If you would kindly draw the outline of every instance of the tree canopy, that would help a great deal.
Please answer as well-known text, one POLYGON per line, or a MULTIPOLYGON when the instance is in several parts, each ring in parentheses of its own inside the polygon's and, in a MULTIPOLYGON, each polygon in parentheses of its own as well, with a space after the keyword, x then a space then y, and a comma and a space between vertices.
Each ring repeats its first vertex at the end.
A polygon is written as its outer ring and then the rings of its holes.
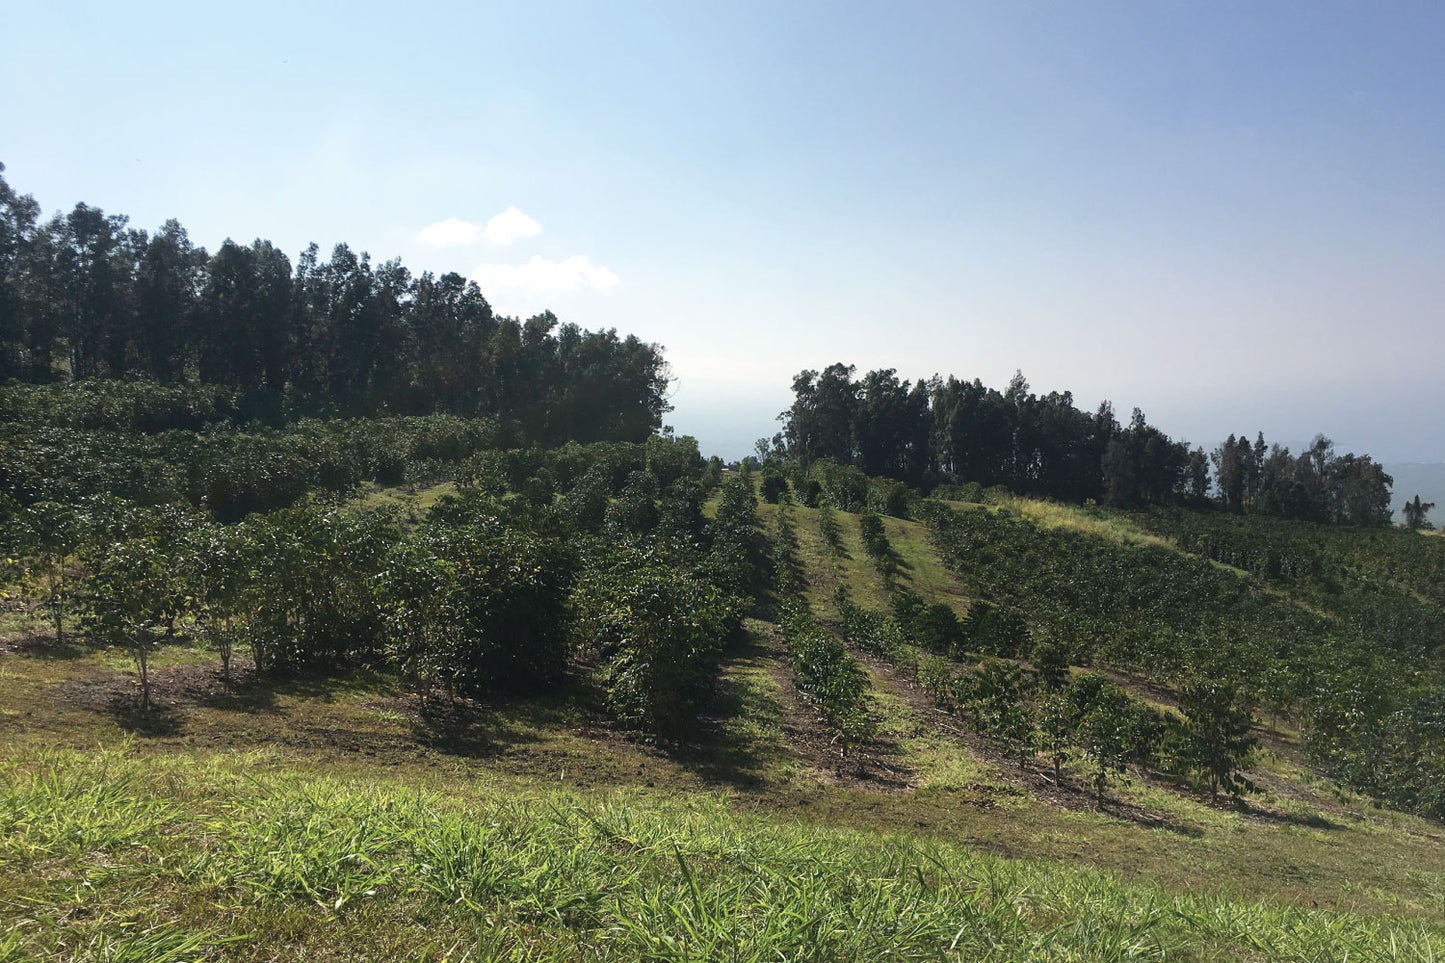
POLYGON ((515 424, 533 442, 643 440, 661 426, 669 377, 659 346, 611 330, 587 331, 545 312, 525 320, 497 315, 475 283, 455 273, 414 275, 396 259, 374 265, 369 255, 338 243, 326 260, 314 243, 294 261, 265 239, 242 244, 228 238, 213 254, 192 244, 183 225, 171 219, 152 234, 130 227, 128 219, 84 204, 42 222, 35 199, 17 193, 0 177, 0 381, 14 377, 37 383, 105 378, 227 386, 248 396, 254 414, 283 404, 296 412, 327 415, 422 414, 492 415, 515 424))
POLYGON ((794 403, 778 417, 785 425, 768 450, 809 468, 831 462, 927 489, 940 484, 1004 485, 1013 492, 1080 502, 1090 499, 1116 507, 1181 504, 1206 505, 1212 486, 1221 507, 1303 520, 1365 525, 1388 524, 1391 477, 1367 455, 1339 454, 1322 434, 1298 457, 1279 445, 1267 446, 1261 433, 1252 444, 1243 436, 1232 435, 1211 453, 1169 437, 1135 407, 1127 424, 1120 423, 1107 400, 1091 413, 1077 408, 1070 391, 1035 394, 1020 371, 1003 391, 950 376, 902 382, 894 369, 871 370, 855 381, 856 366, 834 363, 821 371, 805 370, 793 378, 794 403))

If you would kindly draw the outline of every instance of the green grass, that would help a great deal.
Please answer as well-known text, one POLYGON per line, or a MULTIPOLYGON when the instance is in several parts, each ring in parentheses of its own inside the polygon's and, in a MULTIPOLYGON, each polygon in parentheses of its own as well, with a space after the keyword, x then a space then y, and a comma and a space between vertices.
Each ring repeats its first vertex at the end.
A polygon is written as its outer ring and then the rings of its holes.
MULTIPOLYGON (((835 511, 841 529, 844 553, 838 557, 831 554, 819 530, 817 510, 795 505, 792 509, 799 542, 799 556, 807 581, 805 596, 814 615, 827 621, 836 618, 833 592, 836 585, 841 583, 852 601, 868 608, 887 611, 888 598, 881 578, 862 544, 858 514, 835 511)), ((930 544, 926 526, 916 521, 883 517, 885 530, 900 562, 896 585, 918 592, 928 603, 941 602, 953 606, 960 615, 966 611, 968 600, 930 544)), ((771 527, 778 507, 761 503, 759 513, 765 527, 771 527)))
POLYGON ((1077 506, 1039 499, 1008 497, 999 501, 998 506, 1027 519, 1039 527, 1046 529, 1065 528, 1128 546, 1165 548, 1174 551, 1178 550, 1172 541, 1144 531, 1123 518, 1115 515, 1108 516, 1077 506))
POLYGON ((875 704, 880 717, 880 731, 899 745, 904 763, 917 777, 920 789, 956 792, 998 787, 1005 784, 997 768, 972 754, 958 741, 922 719, 915 708, 883 684, 875 673, 875 704))
POLYGON ((950 605, 961 616, 966 612, 969 601, 930 543, 927 527, 920 522, 884 516, 883 523, 892 547, 900 561, 898 582, 901 587, 909 588, 916 592, 929 604, 941 602, 950 605))
MULTIPOLYGON (((583 687, 549 700, 500 700, 443 731, 426 722, 388 676, 369 673, 261 684, 246 674, 234 698, 220 691, 214 654, 185 644, 163 647, 154 663, 163 710, 147 721, 125 707, 134 697, 129 660, 79 647, 17 647, 26 629, 13 620, 0 631, 0 962, 15 959, 1096 959, 1431 959, 1445 928, 1445 837, 1440 825, 1379 809, 1301 768, 1287 732, 1259 760, 1278 792, 1253 796, 1248 812, 1208 804, 1200 795, 1134 779, 1103 812, 1062 808, 1018 785, 1013 765, 995 766, 938 726, 875 673, 878 726, 907 785, 833 779, 791 742, 783 707, 787 674, 770 625, 755 620, 724 662, 718 701, 696 742, 666 753, 597 716, 583 687)), ((949 597, 920 525, 888 519, 889 536, 916 591, 949 597)), ((834 564, 822 549, 813 511, 795 515, 808 577, 825 585, 834 564)), ((842 565, 843 577, 880 588, 870 561, 857 544, 842 565)), ((810 600, 831 615, 832 589, 812 585, 810 600)), ((839 515, 845 531, 857 536, 856 517, 839 515)))
MULTIPOLYGON (((835 619, 834 588, 840 583, 853 601, 871 608, 886 607, 886 598, 872 562, 863 547, 859 532, 857 515, 841 512, 834 512, 842 531, 843 553, 836 556, 831 554, 819 530, 817 510, 795 505, 792 509, 799 543, 799 555, 807 581, 805 597, 815 617, 826 620, 835 619)), ((759 505, 759 516, 765 528, 771 530, 778 507, 764 503, 759 505)))
POLYGON ((123 748, 107 751, 53 751, 13 756, 0 765, 0 900, 11 927, 5 954, 86 959, 306 959, 1027 960, 1183 959, 1188 960, 1431 960, 1445 953, 1445 928, 1381 916, 1299 908, 1128 885, 1088 869, 998 858, 934 839, 874 834, 738 814, 716 793, 675 799, 530 789, 476 779, 450 793, 419 790, 389 777, 354 779, 300 771, 267 753, 148 756, 123 748))
POLYGON ((405 512, 409 510, 420 514, 433 506, 444 496, 456 492, 456 485, 452 482, 443 482, 429 487, 417 489, 405 486, 393 487, 370 485, 352 501, 356 507, 369 509, 390 508, 397 508, 405 512))

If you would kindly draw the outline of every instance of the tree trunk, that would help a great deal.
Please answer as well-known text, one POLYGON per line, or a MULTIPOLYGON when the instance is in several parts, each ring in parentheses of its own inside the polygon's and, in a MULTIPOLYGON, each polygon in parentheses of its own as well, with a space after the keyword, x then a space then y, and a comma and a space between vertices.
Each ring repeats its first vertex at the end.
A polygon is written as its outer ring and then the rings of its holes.
POLYGON ((60 595, 60 578, 53 569, 48 575, 47 579, 50 595, 49 604, 52 608, 56 630, 56 645, 63 645, 63 605, 60 595))
POLYGON ((138 651, 138 659, 141 679, 142 695, 142 708, 149 711, 150 705, 148 682, 148 654, 143 644, 138 651))

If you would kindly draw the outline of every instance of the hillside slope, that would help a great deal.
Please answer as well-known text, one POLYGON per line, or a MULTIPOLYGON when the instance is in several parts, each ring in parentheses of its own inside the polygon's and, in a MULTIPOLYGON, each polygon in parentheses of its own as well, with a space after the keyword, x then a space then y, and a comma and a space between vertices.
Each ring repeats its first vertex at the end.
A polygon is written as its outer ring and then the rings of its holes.
MULTIPOLYGON (((38 613, 11 612, 3 621, 0 790, 0 906, 12 929, 0 941, 0 957, 318 959, 818 958, 1091 959, 1436 959, 1445 948, 1445 833, 1438 823, 1384 809, 1309 770, 1289 719, 1255 729, 1263 747, 1246 773, 1259 787, 1236 804, 1134 765, 1098 800, 1073 762, 1056 782, 1045 759, 1018 761, 935 699, 920 676, 931 657, 915 647, 853 652, 867 674, 874 735, 845 756, 812 702, 800 696, 786 641, 773 621, 752 619, 724 656, 717 696, 689 741, 663 747, 612 722, 582 671, 556 697, 426 705, 383 672, 269 682, 239 661, 234 692, 221 684, 212 652, 195 642, 161 649, 152 672, 157 709, 139 713, 128 660, 114 652, 53 645, 38 613)), ((1191 553, 1157 521, 1016 500, 1001 505, 953 507, 1003 531, 962 563, 941 553, 937 526, 893 517, 881 521, 895 562, 887 574, 867 551, 858 514, 832 511, 840 549, 830 549, 816 509, 790 506, 808 607, 824 625, 845 633, 838 599, 879 612, 903 589, 965 617, 981 601, 1026 613, 1030 632, 1040 637, 1099 602, 1063 591, 1040 599, 1025 576, 1036 549, 1082 545, 1128 570, 1138 561, 1229 585, 1229 600, 1277 622, 1333 620, 1314 596, 1191 553)), ((1109 671, 1137 701, 1172 711, 1178 696, 1164 676, 1109 671)), ((436 491, 371 496, 404 512, 436 491)), ((1069 573, 1060 553, 1038 570, 1056 581, 1069 573)), ((780 509, 759 505, 763 528, 776 532, 780 509)))

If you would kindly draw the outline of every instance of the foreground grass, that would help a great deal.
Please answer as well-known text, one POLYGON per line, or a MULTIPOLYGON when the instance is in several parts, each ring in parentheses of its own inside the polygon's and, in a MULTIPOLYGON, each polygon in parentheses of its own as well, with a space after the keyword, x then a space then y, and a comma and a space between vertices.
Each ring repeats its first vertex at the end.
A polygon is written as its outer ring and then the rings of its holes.
POLYGON ((986 856, 941 842, 787 823, 735 813, 721 797, 702 794, 672 801, 623 792, 589 795, 476 782, 442 794, 405 785, 297 770, 268 752, 145 756, 123 746, 113 750, 36 752, 0 762, 0 910, 9 934, 0 938, 0 959, 306 959, 1041 960, 1433 960, 1445 954, 1445 928, 1384 917, 1311 910, 1126 886, 1096 871, 986 856))

